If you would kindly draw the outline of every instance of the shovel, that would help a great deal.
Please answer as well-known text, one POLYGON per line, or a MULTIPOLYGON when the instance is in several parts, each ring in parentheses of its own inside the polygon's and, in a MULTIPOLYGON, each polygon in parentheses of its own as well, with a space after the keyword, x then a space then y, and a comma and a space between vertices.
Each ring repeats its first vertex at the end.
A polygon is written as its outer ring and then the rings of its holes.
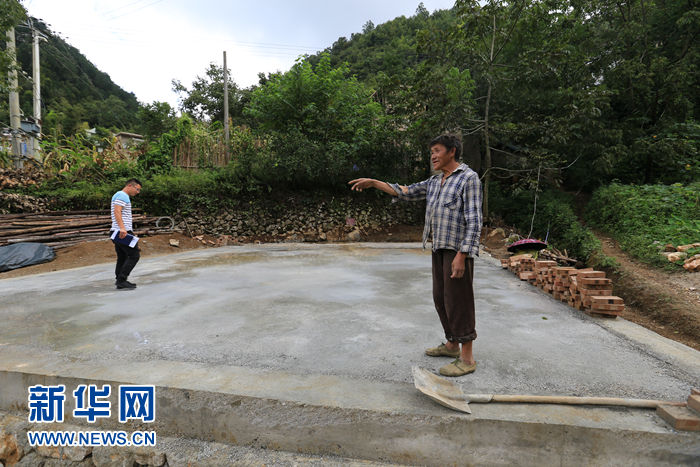
POLYGON ((536 403, 574 405, 595 405, 620 406, 655 409, 660 405, 668 405, 684 407, 688 406, 686 402, 595 397, 553 396, 509 395, 475 394, 465 395, 461 389, 453 383, 437 376, 430 372, 417 366, 412 366, 415 387, 421 392, 436 402, 451 409, 471 414, 469 403, 507 402, 516 403, 536 403))

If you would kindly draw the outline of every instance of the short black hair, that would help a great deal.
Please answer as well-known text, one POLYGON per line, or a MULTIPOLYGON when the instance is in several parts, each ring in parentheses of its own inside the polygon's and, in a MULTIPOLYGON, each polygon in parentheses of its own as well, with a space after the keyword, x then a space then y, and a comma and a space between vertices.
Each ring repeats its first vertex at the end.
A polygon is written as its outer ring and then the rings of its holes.
POLYGON ((143 186, 141 182, 137 179, 135 178, 131 178, 126 182, 125 186, 134 185, 136 185, 143 186))
POLYGON ((455 161, 459 161, 461 157, 462 151, 462 144, 461 137, 457 135, 448 133, 446 134, 440 135, 432 139, 428 145, 428 148, 432 148, 435 144, 441 144, 445 146, 449 152, 453 148, 455 148, 455 161))

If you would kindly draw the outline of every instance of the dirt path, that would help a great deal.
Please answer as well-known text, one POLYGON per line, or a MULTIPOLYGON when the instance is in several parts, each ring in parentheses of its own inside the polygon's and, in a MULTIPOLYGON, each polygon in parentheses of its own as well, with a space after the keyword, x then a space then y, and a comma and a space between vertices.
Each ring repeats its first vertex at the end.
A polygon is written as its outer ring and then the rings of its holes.
POLYGON ((617 272, 606 271, 609 278, 613 279, 614 285, 613 293, 625 300, 626 310, 621 317, 636 323, 661 335, 684 344, 700 351, 700 273, 672 272, 652 268, 641 263, 621 250, 618 243, 606 234, 599 232, 594 232, 601 241, 603 251, 606 255, 616 258, 621 265, 617 272))

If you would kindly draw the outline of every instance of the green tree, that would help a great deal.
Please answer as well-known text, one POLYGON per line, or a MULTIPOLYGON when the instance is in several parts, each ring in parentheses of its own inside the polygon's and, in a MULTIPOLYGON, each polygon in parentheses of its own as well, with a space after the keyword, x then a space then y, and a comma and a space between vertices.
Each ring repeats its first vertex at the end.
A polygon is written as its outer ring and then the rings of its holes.
POLYGON ((371 92, 367 91, 354 77, 347 78, 348 70, 346 66, 333 69, 330 63, 330 57, 326 54, 315 68, 309 63, 300 59, 288 72, 272 77, 267 84, 254 92, 248 112, 260 121, 262 128, 279 131, 293 127, 312 140, 321 142, 334 141, 356 141, 358 145, 367 142, 372 122, 380 113, 381 107, 370 98, 371 92))
POLYGON ((174 129, 177 122, 177 118, 175 110, 166 102, 155 101, 151 104, 142 104, 137 114, 142 126, 142 131, 145 137, 151 140, 156 140, 166 133, 174 129))
POLYGON ((437 135, 446 132, 459 133, 467 126, 474 111, 474 103, 472 95, 475 86, 468 69, 463 70, 447 65, 435 65, 424 62, 415 69, 408 71, 403 78, 380 76, 380 89, 379 94, 391 118, 392 125, 399 131, 397 137, 404 141, 408 147, 404 155, 404 178, 411 178, 411 173, 424 178, 430 172, 429 154, 427 150, 427 142, 437 135), (423 157, 416 157, 419 153, 423 157))
POLYGON ((597 87, 604 87, 609 91, 610 107, 600 116, 614 137, 608 138, 606 146, 591 158, 590 165, 604 181, 613 177, 632 183, 651 183, 661 180, 671 181, 682 174, 688 164, 700 165, 695 138, 697 122, 700 118, 700 5, 697 1, 675 0, 604 1, 600 0, 576 1, 574 11, 582 32, 578 39, 578 47, 589 52, 588 70, 597 80, 597 87))
MULTIPOLYGON (((204 76, 197 76, 189 88, 185 86, 177 79, 172 80, 172 88, 179 96, 179 107, 181 112, 189 114, 198 120, 203 121, 207 120, 213 122, 217 121, 223 123, 224 117, 224 80, 223 67, 211 62, 204 76)), ((251 90, 239 88, 231 78, 229 69, 228 89, 229 117, 235 125, 248 124, 252 123, 245 116, 243 110, 250 99, 251 90)))
POLYGON ((476 116, 469 127, 463 128, 464 134, 479 132, 484 155, 484 214, 488 215, 488 191, 491 175, 510 176, 517 172, 523 185, 538 189, 542 178, 558 182, 560 166, 580 157, 585 141, 602 128, 598 118, 606 102, 606 90, 595 86, 595 79, 585 69, 587 56, 571 44, 581 31, 573 27, 575 13, 567 0, 490 0, 483 2, 472 0, 458 0, 455 7, 460 20, 448 29, 422 31, 419 38, 420 51, 428 54, 432 63, 447 63, 461 70, 469 70, 476 84, 475 99, 476 116), (491 164, 494 152, 499 158, 498 164, 491 164))
POLYGON ((353 167, 364 168, 374 145, 381 132, 383 115, 381 106, 371 98, 371 92, 367 90, 353 77, 347 77, 348 70, 346 66, 335 69, 331 68, 330 57, 326 54, 315 68, 307 61, 300 59, 288 72, 269 76, 265 85, 255 90, 247 113, 259 121, 262 129, 270 132, 275 158, 274 165, 284 173, 290 183, 298 184, 306 180, 333 182, 346 175, 353 167))
POLYGON ((314 66, 318 64, 324 54, 330 55, 332 67, 337 67, 347 64, 350 74, 357 77, 360 82, 373 86, 378 84, 379 73, 389 76, 402 76, 426 58, 416 52, 416 35, 418 31, 426 28, 445 29, 450 22, 457 20, 452 10, 439 10, 430 15, 421 2, 412 17, 401 16, 382 24, 376 26, 369 20, 363 27, 362 32, 352 34, 350 38, 340 37, 334 44, 323 51, 307 58, 314 66))

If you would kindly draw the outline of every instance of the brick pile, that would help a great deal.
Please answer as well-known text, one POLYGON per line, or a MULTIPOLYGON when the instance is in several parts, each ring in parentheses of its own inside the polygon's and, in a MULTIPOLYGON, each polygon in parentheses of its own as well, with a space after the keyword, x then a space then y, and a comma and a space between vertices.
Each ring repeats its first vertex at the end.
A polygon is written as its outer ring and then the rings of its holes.
POLYGON ((657 408, 657 414, 676 430, 700 431, 700 390, 693 388, 687 402, 687 407, 681 407, 665 405, 659 405, 657 408))
POLYGON ((614 319, 623 312, 625 307, 623 299, 613 295, 612 281, 606 278, 604 271, 596 271, 591 268, 583 269, 576 269, 572 267, 560 267, 556 261, 544 260, 534 260, 530 254, 524 254, 511 257, 501 261, 502 267, 514 273, 520 280, 528 282, 545 292, 590 316, 614 319))

